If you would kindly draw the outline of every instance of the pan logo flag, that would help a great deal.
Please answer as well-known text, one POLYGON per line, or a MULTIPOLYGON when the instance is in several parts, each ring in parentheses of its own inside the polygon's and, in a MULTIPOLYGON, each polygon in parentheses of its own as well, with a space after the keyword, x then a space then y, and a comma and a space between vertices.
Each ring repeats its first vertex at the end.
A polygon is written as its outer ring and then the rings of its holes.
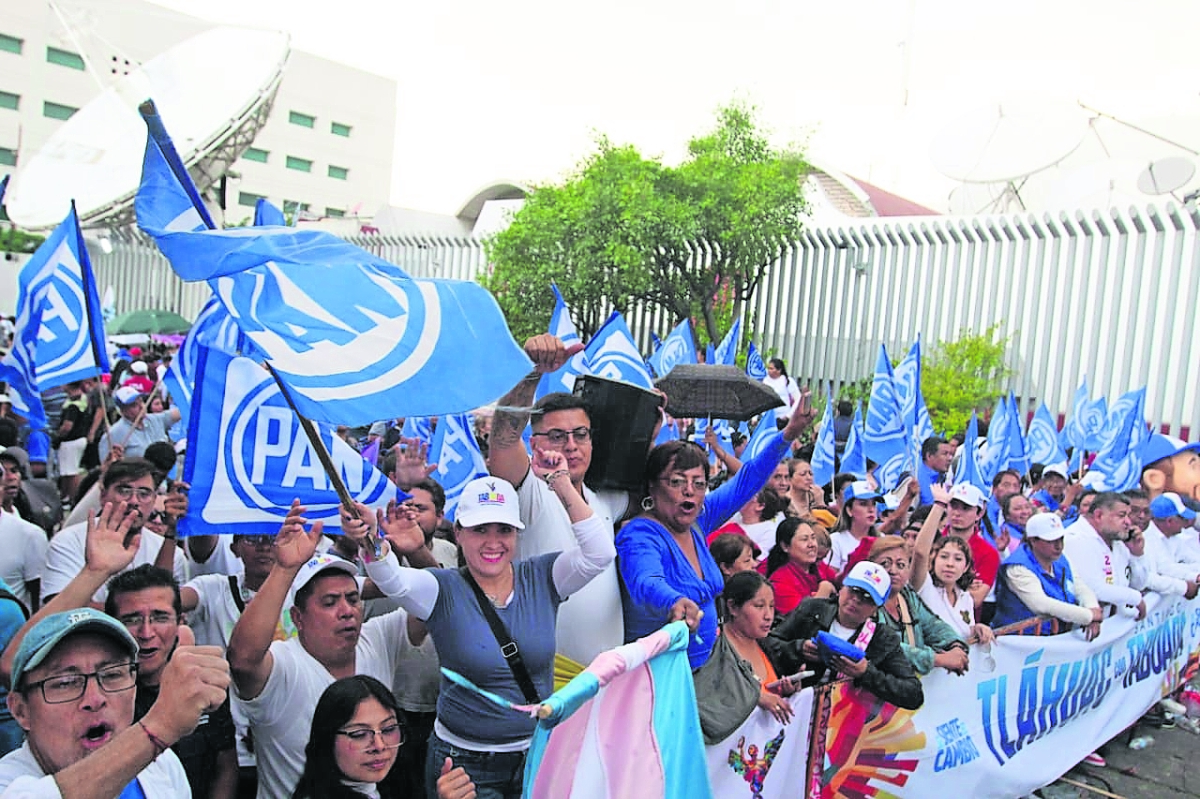
POLYGON ((763 380, 768 376, 766 365, 754 344, 750 343, 748 350, 746 366, 746 372, 749 377, 756 380, 763 380))
POLYGON ((164 381, 176 406, 180 409, 182 422, 188 422, 200 348, 205 347, 219 350, 229 355, 240 355, 255 358, 254 349, 216 297, 211 297, 202 309, 168 370, 164 381))
POLYGON ((587 363, 591 374, 608 379, 619 380, 650 389, 654 387, 645 363, 633 340, 623 316, 615 311, 588 343, 585 351, 587 363))
MULTIPOLYGON (((295 497, 308 508, 306 519, 325 521, 326 529, 339 528, 338 497, 308 439, 272 377, 252 359, 230 356, 216 349, 200 348, 189 426, 189 443, 183 477, 191 485, 189 513, 180 522, 180 534, 276 534, 295 497)), ((319 434, 344 484, 359 503, 381 508, 400 494, 390 481, 337 435, 331 425, 317 425, 319 434)))
MULTIPOLYGON (((485 462, 476 440, 468 414, 453 414, 440 417, 429 449, 431 462, 437 462, 437 469, 432 475, 445 491, 444 513, 447 520, 453 522, 456 508, 464 488, 470 481, 488 474, 485 462)), ((481 495, 480 502, 485 504, 485 498, 481 495)))
MULTIPOLYGON (((572 357, 560 368, 552 373, 543 375, 540 379, 535 394, 535 400, 554 392, 572 392, 576 375, 588 373, 585 354, 581 351, 572 357)), ((555 301, 555 306, 551 316, 548 332, 561 340, 566 347, 581 343, 581 339, 571 318, 569 310, 556 285, 551 282, 551 287, 555 301)))
POLYGON ((697 358, 692 333, 690 320, 685 319, 674 328, 648 361, 658 377, 665 377, 677 364, 693 364, 697 362, 697 358))

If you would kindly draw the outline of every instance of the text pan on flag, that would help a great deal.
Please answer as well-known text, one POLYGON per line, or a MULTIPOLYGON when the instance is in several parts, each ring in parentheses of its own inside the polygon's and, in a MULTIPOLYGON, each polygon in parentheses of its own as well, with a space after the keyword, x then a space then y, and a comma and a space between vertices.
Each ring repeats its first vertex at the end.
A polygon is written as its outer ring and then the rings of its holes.
MULTIPOLYGON (((191 485, 189 513, 179 522, 181 535, 220 534, 276 534, 294 498, 308 508, 306 518, 311 521, 324 520, 327 530, 340 528, 337 495, 295 415, 269 373, 252 360, 201 347, 199 353, 196 382, 192 400, 184 480, 191 485)), ((370 507, 381 507, 401 495, 390 481, 333 432, 329 425, 317 425, 321 438, 351 496, 370 507)))
POLYGON ((91 265, 73 206, 64 220, 38 248, 23 267, 19 276, 16 311, 18 336, 22 338, 33 357, 36 390, 43 391, 74 381, 95 377, 109 370, 102 313, 91 265))

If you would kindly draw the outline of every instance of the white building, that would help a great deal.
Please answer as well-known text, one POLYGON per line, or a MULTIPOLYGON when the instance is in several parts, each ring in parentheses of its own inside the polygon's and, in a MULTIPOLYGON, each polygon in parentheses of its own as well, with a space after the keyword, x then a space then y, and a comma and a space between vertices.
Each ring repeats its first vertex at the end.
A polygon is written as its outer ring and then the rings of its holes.
MULTIPOLYGON (((236 163, 226 187, 226 223, 237 224, 252 216, 256 199, 264 196, 286 211, 302 210, 315 217, 369 216, 390 199, 395 131, 397 82, 293 49, 269 119, 251 146, 236 163)), ((63 0, 55 4, 25 0, 0 0, 0 176, 13 171, 20 160, 31 158, 62 123, 112 81, 182 41, 215 26, 208 22, 139 0, 63 0)))

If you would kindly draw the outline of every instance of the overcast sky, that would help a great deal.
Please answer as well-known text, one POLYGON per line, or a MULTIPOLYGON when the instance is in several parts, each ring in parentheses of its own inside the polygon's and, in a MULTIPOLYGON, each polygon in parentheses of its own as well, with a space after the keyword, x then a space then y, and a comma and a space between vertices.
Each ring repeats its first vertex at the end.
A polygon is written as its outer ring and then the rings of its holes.
POLYGON ((676 161, 688 137, 706 128, 717 105, 736 97, 756 104, 776 143, 805 142, 814 160, 945 211, 949 193, 957 184, 939 173, 930 157, 935 141, 943 143, 982 107, 1004 101, 1072 108, 1077 99, 1168 133, 1200 151, 1200 70, 1195 66, 1200 13, 1197 0, 1012 0, 1002 3, 961 0, 832 0, 820 1, 611 0, 598 4, 540 0, 438 0, 416 3, 404 0, 154 0, 175 9, 219 22, 285 29, 299 48, 398 80, 397 140, 392 189, 393 204, 435 211, 455 211, 479 186, 499 179, 556 180, 589 152, 594 130, 676 161))

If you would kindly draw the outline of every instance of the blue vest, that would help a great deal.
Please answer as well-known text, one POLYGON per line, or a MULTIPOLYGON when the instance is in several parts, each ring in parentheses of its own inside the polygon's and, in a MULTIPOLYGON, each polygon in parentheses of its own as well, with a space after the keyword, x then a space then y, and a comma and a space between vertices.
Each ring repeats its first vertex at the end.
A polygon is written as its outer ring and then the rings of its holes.
MULTIPOLYGON (((1052 497, 1046 490, 1043 489, 1033 493, 1030 497, 1031 501, 1041 504, 1049 512, 1057 512, 1060 507, 1060 502, 1052 497)), ((1071 506, 1066 512, 1062 520, 1065 526, 1078 517, 1078 511, 1076 506, 1071 506)))
MULTIPOLYGON (((1028 545, 1023 543, 1002 564, 996 586, 996 613, 990 625, 997 628, 1029 619, 1035 615, 1008 586, 1005 573, 1014 566, 1025 567, 1038 577, 1046 596, 1075 605, 1076 600, 1073 590, 1073 578, 1069 563, 1065 557, 1061 557, 1052 564, 1053 576, 1047 574, 1037 561, 1028 545)), ((1052 625, 1048 622, 1042 626, 1041 634, 1049 634, 1052 625)))

